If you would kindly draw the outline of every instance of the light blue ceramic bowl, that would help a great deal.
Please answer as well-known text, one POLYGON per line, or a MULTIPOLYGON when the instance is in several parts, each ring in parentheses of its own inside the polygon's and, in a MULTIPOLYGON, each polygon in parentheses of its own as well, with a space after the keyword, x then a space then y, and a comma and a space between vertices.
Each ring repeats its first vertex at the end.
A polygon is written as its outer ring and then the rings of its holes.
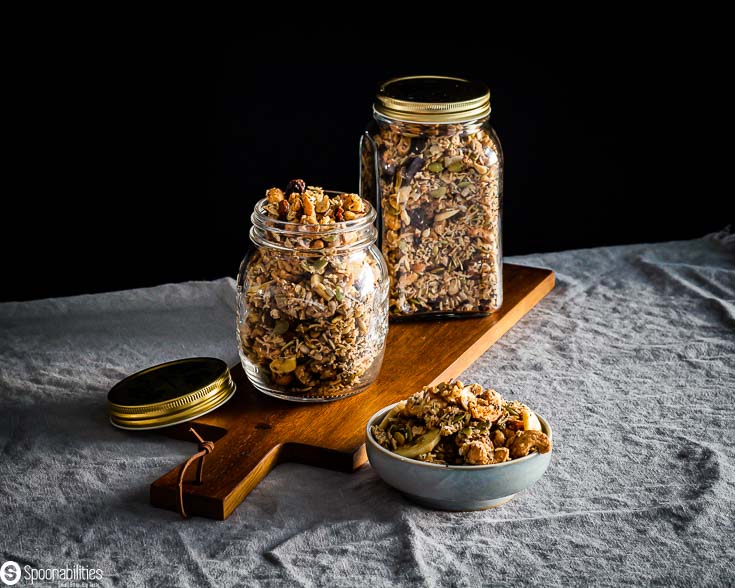
MULTIPOLYGON (((552 451, 545 454, 533 453, 525 457, 498 464, 479 466, 463 466, 431 464, 400 456, 380 446, 371 435, 371 426, 378 423, 395 404, 381 409, 369 419, 366 431, 368 459, 375 472, 388 484, 401 492, 412 501, 430 508, 453 511, 468 511, 492 508, 507 502, 517 493, 527 488, 541 478, 549 465, 552 451)), ((543 430, 551 440, 552 432, 547 421, 537 414, 543 430)))

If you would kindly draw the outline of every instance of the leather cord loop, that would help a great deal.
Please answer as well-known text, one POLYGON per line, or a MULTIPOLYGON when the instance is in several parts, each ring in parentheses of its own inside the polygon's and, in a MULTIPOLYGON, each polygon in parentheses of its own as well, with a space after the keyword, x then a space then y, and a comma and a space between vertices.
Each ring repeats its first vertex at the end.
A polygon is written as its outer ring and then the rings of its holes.
POLYGON ((178 510, 182 518, 189 518, 184 509, 183 490, 183 484, 185 475, 188 468, 194 461, 198 460, 196 479, 196 484, 202 484, 203 472, 205 457, 214 450, 214 443, 211 441, 205 441, 196 431, 192 426, 188 430, 192 432, 199 442, 199 451, 188 459, 182 466, 179 474, 178 481, 179 498, 178 503, 178 510))

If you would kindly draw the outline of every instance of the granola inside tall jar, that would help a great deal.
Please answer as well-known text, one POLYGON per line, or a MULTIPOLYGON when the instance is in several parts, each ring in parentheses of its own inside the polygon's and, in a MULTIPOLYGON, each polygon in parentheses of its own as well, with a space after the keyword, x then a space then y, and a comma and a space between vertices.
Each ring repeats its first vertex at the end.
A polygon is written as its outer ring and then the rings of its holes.
POLYGON ((249 380, 260 391, 283 399, 312 402, 335 400, 363 391, 376 379, 382 363, 388 326, 388 281, 386 264, 376 245, 375 209, 356 194, 330 192, 294 179, 285 190, 270 188, 254 208, 250 237, 254 246, 241 264, 237 287, 237 330, 241 360, 249 380))
POLYGON ((390 281, 390 313, 392 317, 485 315, 499 309, 502 303, 502 265, 501 220, 503 157, 498 137, 489 123, 490 93, 484 85, 463 79, 434 76, 415 76, 390 80, 381 86, 376 97, 373 119, 361 140, 361 195, 374 204, 379 211, 382 250, 388 266, 390 281))

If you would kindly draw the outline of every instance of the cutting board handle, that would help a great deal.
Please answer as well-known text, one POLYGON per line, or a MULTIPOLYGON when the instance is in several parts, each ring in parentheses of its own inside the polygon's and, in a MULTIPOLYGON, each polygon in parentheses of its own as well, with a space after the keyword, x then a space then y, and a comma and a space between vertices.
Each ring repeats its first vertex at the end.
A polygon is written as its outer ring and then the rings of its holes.
MULTIPOLYGON (((225 519, 251 490, 280 462, 283 449, 283 444, 266 445, 261 442, 249 444, 241 439, 226 437, 215 444, 214 449, 206 458, 202 483, 198 484, 195 479, 195 467, 190 467, 183 485, 183 495, 184 509, 189 516, 205 516, 221 520, 225 519)), ((177 466, 152 484, 150 488, 150 501, 155 506, 178 511, 178 476, 182 466, 177 466)))
MULTIPOLYGON (((188 515, 207 516, 221 520, 225 519, 262 479, 277 465, 284 462, 297 463, 351 472, 366 462, 364 444, 352 452, 345 452, 298 443, 268 444, 265 439, 239 439, 226 437, 214 445, 214 449, 206 458, 202 484, 195 481, 194 467, 190 468, 183 485, 184 508, 188 515)), ((180 465, 152 484, 150 494, 152 504, 159 507, 178 510, 178 489, 177 480, 180 470, 180 465)))

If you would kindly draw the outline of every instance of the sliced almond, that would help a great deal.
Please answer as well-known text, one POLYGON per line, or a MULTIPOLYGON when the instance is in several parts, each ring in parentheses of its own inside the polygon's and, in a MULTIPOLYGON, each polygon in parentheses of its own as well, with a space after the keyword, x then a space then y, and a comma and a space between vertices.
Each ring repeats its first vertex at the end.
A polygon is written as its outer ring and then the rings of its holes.
POLYGON ((448 209, 443 211, 436 214, 434 218, 435 223, 443 221, 448 219, 454 216, 460 212, 458 209, 448 209))

